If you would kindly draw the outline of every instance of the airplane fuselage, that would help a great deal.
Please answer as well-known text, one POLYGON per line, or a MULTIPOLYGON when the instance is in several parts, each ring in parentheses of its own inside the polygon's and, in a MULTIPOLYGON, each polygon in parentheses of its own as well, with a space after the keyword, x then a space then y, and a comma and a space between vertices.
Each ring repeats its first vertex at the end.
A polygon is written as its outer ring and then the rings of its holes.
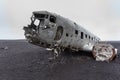
POLYGON ((48 48, 53 48, 60 47, 62 49, 69 48, 69 49, 77 51, 82 50, 88 50, 86 51, 92 50, 93 45, 100 40, 99 38, 88 31, 74 22, 68 19, 56 14, 45 11, 35 11, 34 13, 33 11, 33 16, 31 18, 31 24, 26 27, 24 27, 25 32, 25 36, 30 43, 43 47, 48 48))

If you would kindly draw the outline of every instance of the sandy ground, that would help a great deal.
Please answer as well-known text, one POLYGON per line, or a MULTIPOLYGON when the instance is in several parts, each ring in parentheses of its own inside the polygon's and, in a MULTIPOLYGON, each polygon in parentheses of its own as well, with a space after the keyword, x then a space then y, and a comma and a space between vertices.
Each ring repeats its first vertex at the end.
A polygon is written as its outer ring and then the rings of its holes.
POLYGON ((120 80, 120 50, 120 42, 109 42, 112 43, 117 49, 118 47, 118 53, 117 58, 109 63, 107 62, 98 62, 94 60, 91 54, 91 53, 84 52, 74 53, 65 52, 60 55, 57 59, 53 60, 49 59, 52 57, 53 57, 53 53, 51 51, 47 51, 43 48, 27 43, 25 40, 1 40, 0 43, 0 80, 120 80))

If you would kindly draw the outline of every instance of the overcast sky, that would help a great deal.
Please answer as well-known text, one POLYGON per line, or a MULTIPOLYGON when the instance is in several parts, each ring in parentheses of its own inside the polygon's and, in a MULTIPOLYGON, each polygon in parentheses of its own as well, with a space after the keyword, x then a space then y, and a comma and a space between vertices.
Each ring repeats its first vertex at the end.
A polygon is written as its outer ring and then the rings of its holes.
POLYGON ((120 0, 0 0, 0 39, 24 39, 24 31, 22 30, 23 26, 25 26, 30 23, 30 18, 32 14, 33 11, 47 10, 48 11, 56 13, 71 20, 75 21, 75 22, 91 32, 101 38, 101 40, 120 40, 120 36, 119 38, 120 32, 120 0))

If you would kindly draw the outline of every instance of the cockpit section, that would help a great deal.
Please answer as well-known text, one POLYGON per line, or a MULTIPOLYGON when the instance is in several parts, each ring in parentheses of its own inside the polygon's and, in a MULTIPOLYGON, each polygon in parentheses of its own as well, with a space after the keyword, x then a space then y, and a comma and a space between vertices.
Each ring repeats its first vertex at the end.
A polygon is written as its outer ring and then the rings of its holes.
POLYGON ((46 14, 41 14, 33 13, 32 17, 31 18, 31 25, 35 25, 30 27, 32 27, 36 30, 38 30, 41 26, 41 28, 45 28, 45 22, 48 18, 48 15, 46 14))
POLYGON ((52 44, 54 40, 57 28, 56 24, 57 24, 56 20, 57 20, 55 15, 47 12, 42 11, 40 12, 33 12, 33 15, 31 17, 31 23, 26 27, 24 27, 25 32, 25 36, 30 43, 37 44, 42 43, 46 44, 50 43, 49 44, 51 43, 52 44), (37 40, 37 43, 36 42, 37 40))
POLYGON ((37 13, 33 12, 33 14, 31 18, 31 28, 36 29, 34 30, 39 30, 40 28, 45 29, 51 27, 47 25, 51 24, 49 23, 55 24, 56 22, 56 17, 53 15, 47 14, 43 13, 45 14, 37 13))

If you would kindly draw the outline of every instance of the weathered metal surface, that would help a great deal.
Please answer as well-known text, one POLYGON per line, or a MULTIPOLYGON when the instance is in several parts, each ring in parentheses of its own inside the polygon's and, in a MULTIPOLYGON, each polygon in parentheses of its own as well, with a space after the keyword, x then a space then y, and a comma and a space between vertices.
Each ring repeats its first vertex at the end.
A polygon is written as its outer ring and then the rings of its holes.
POLYGON ((92 51, 93 55, 97 62, 98 61, 109 61, 113 60, 117 53, 117 49, 116 49, 110 44, 100 43, 96 43, 93 48, 92 51))
POLYGON ((46 11, 34 11, 32 16, 31 19, 31 24, 25 27, 24 26, 25 34, 26 39, 27 37, 28 42, 42 47, 47 48, 54 49, 53 51, 58 54, 59 53, 62 51, 64 51, 64 49, 68 48, 75 51, 83 50, 87 50, 88 51, 92 50, 93 45, 100 40, 99 38, 85 29, 74 22, 68 19, 56 14, 46 11))

